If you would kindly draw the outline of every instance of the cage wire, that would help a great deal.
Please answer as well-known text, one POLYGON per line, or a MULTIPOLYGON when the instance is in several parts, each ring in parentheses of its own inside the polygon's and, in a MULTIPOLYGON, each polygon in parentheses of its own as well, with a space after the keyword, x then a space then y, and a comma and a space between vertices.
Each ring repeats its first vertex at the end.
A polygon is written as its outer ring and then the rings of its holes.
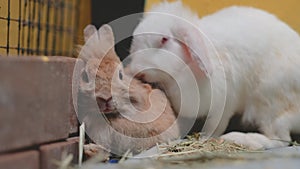
POLYGON ((80 0, 0 0, 0 55, 47 55, 72 56, 74 44, 77 44, 76 34, 79 22, 78 15, 79 17, 79 8, 80 0))

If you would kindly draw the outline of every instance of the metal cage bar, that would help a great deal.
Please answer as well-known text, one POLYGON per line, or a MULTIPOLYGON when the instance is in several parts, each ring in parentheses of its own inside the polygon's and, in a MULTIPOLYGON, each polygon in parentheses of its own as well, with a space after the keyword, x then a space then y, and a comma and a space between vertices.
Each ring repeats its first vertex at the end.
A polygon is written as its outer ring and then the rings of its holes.
POLYGON ((0 26, 5 29, 6 39, 4 38, 0 43, 0 54, 7 55, 59 55, 72 56, 72 49, 75 43, 77 43, 76 35, 78 27, 79 6, 80 0, 1 0, 2 4, 6 4, 7 12, 0 13, 0 26))
POLYGON ((8 56, 9 54, 9 46, 10 32, 10 0, 8 2, 8 9, 7 24, 7 45, 6 52, 8 56))

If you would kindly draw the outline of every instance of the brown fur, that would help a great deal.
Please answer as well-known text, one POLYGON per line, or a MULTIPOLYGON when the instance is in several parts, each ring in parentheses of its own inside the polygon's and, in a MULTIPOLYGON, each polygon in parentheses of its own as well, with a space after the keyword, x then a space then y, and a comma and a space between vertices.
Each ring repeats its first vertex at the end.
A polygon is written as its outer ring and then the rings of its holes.
MULTIPOLYGON (((149 84, 145 84, 125 73, 120 60, 114 50, 114 48, 111 48, 108 53, 104 55, 93 51, 99 48, 104 43, 108 43, 110 42, 104 41, 99 44, 95 43, 90 45, 88 40, 86 43, 89 48, 84 50, 92 50, 88 53, 93 53, 93 56, 82 56, 85 60, 86 63, 85 70, 89 78, 89 83, 93 82, 92 77, 95 77, 95 96, 104 99, 112 97, 115 99, 111 105, 115 108, 110 112, 102 113, 107 120, 107 123, 99 122, 89 126, 89 122, 95 121, 95 118, 91 116, 86 116, 84 120, 87 124, 87 128, 93 131, 89 133, 91 138, 97 143, 117 153, 123 153, 129 149, 136 153, 140 151, 151 147, 158 143, 179 137, 179 129, 176 123, 176 116, 170 105, 169 101, 163 92, 157 89, 153 89, 149 84), (123 79, 114 79, 113 74, 119 71, 122 71, 123 79), (150 121, 146 122, 135 121, 130 118, 137 120, 142 119, 148 120, 148 116, 150 121), (129 118, 125 118, 121 112, 125 112, 129 118), (127 89, 129 87, 129 97, 126 97, 127 89), (113 90, 115 93, 115 97, 113 97, 113 90), (90 126, 98 126, 92 128, 90 126), (134 108, 132 110, 131 104, 134 108)), ((83 81, 82 86, 82 93, 90 93, 90 89, 85 92, 85 86, 91 86, 91 84, 85 84, 83 81)), ((111 31, 107 33, 112 35, 101 34, 101 27, 100 29, 100 36, 113 36, 111 31)), ((109 39, 108 37, 103 39, 109 39)), ((92 39, 95 34, 93 34, 92 39)))

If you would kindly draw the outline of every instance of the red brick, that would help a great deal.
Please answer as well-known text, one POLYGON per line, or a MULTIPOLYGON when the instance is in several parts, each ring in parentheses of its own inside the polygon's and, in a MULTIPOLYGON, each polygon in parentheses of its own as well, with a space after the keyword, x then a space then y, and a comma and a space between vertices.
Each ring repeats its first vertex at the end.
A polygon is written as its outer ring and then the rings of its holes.
MULTIPOLYGON (((69 134, 78 133, 78 131, 79 127, 76 113, 73 105, 72 88, 70 88, 71 100, 70 99, 71 110, 69 118, 70 123, 70 127, 69 134)), ((75 65, 72 66, 70 71, 76 72, 71 75, 73 75, 72 78, 69 79, 69 83, 73 85, 75 85, 71 87, 78 89, 79 80, 80 76, 79 78, 80 73, 79 72, 80 70, 83 66, 83 62, 81 60, 77 60, 77 63, 78 69, 74 70, 74 67, 75 65)), ((74 90, 74 97, 77 97, 77 90, 74 90)), ((77 100, 78 99, 74 100, 77 101, 77 100)))
POLYGON ((70 125, 69 133, 71 134, 78 133, 78 122, 76 113, 72 113, 76 111, 74 110, 73 110, 69 117, 70 125))
POLYGON ((72 80, 73 70, 76 60, 72 58, 62 57, 0 57, 0 132, 0 152, 6 151, 51 141, 67 138, 70 133, 77 132, 77 121, 72 102, 72 80))
POLYGON ((37 151, 26 151, 28 152, 14 153, 3 155, 0 156, 0 168, 3 169, 39 169, 39 152, 37 151))
POLYGON ((53 161, 61 161, 63 152, 65 152, 68 154, 73 154, 73 159, 72 163, 74 164, 78 163, 78 137, 73 138, 66 140, 68 141, 63 142, 55 143, 41 146, 40 148, 41 168, 44 169, 56 169, 57 167, 58 166, 54 164, 53 161))

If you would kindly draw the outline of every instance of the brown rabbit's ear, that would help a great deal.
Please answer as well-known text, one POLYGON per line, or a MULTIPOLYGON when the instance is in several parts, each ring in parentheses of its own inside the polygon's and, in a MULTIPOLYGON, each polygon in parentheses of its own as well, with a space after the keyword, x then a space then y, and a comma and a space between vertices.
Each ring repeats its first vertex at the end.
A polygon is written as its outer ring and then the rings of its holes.
POLYGON ((98 31, 95 26, 91 25, 89 25, 84 29, 85 45, 81 48, 80 57, 80 58, 84 60, 86 62, 91 59, 100 59, 102 58, 110 52, 111 56, 115 56, 116 55, 114 49, 114 36, 111 27, 108 25, 102 25, 98 31))
POLYGON ((84 31, 84 39, 86 43, 87 41, 93 34, 97 32, 97 30, 95 26, 90 24, 85 27, 83 33, 84 31))
POLYGON ((112 49, 114 52, 114 35, 112 29, 108 24, 103 24, 105 25, 102 25, 98 31, 98 33, 100 40, 101 47, 99 47, 105 51, 105 53, 112 49))

